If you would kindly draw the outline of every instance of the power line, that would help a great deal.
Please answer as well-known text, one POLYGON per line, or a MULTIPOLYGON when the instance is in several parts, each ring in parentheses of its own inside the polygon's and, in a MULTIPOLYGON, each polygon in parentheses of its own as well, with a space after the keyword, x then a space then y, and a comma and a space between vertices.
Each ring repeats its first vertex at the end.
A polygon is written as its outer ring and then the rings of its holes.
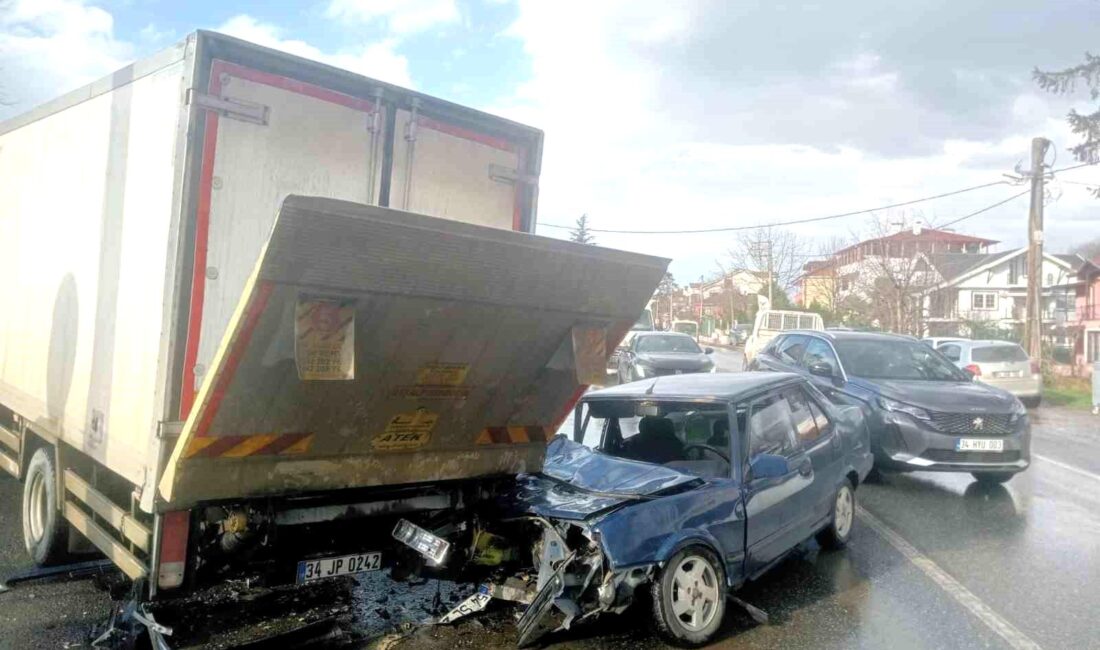
POLYGON ((991 205, 939 226, 938 229, 942 229, 953 225, 965 220, 983 213, 1010 202, 1015 199, 1023 196, 1029 193, 1031 190, 1025 190, 1006 199, 991 205))
MULTIPOLYGON (((818 217, 765 224, 702 229, 680 230, 622 230, 589 228, 593 232, 616 234, 695 234, 752 230, 764 228, 794 225, 831 220, 902 207, 961 194, 998 185, 1008 184, 1007 181, 996 181, 944 193, 877 207, 830 215, 818 217)), ((538 223, 539 226, 562 229, 574 229, 575 226, 545 223, 538 223)))

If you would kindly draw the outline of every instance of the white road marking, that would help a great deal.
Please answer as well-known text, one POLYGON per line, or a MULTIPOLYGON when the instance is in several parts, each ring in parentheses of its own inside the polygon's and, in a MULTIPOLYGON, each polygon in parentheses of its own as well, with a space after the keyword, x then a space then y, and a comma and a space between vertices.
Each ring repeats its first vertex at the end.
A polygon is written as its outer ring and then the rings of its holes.
POLYGON ((1040 650, 1040 646, 1012 624, 1002 617, 959 582, 892 529, 861 506, 856 506, 860 519, 881 536, 910 562, 918 568, 952 598, 1003 639, 1013 648, 1019 650, 1040 650))
POLYGON ((1100 482, 1100 475, 1095 474, 1068 464, 1042 455, 1033 453, 1032 457, 1057 466, 1068 471, 1075 473, 1081 476, 1095 480, 1100 482))

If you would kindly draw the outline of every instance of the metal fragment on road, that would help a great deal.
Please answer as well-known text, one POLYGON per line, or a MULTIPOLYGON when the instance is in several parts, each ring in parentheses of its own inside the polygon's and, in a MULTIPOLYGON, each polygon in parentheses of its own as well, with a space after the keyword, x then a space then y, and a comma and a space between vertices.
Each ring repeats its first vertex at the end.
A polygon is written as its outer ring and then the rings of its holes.
POLYGON ((438 624, 449 624, 469 615, 483 611, 493 599, 488 585, 482 585, 476 592, 461 602, 450 611, 435 622, 438 624))
POLYGON ((769 617, 766 612, 748 603, 736 596, 730 595, 729 599, 736 604, 744 609, 750 616, 753 620, 762 625, 769 625, 769 617))

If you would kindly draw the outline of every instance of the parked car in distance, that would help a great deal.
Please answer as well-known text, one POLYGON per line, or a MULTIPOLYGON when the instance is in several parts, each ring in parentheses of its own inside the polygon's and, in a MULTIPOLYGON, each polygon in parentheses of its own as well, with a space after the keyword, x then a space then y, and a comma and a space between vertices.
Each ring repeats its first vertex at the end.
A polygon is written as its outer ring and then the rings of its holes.
POLYGON ((927 337, 920 340, 933 349, 938 349, 940 345, 949 342, 955 342, 968 340, 961 337, 927 337))
POLYGON ((625 609, 643 587, 652 595, 654 623, 661 635, 674 644, 696 646, 710 641, 722 624, 728 593, 766 572, 804 542, 815 537, 826 548, 840 548, 848 541, 855 523, 855 491, 871 469, 868 434, 858 408, 834 406, 805 378, 792 374, 732 373, 662 377, 587 393, 574 411, 572 440, 558 435, 549 446, 542 474, 522 476, 516 503, 522 515, 542 521, 554 532, 540 548, 553 550, 560 563, 543 562, 537 583, 544 586, 518 623, 521 647, 556 627, 545 622, 577 619, 625 609))
POLYGON ((1012 342, 993 340, 957 340, 939 344, 936 349, 957 366, 968 372, 981 382, 1004 389, 1017 397, 1029 408, 1038 407, 1042 398, 1042 377, 1039 362, 1032 360, 1020 345, 1012 342))
POLYGON ((751 324, 738 324, 731 327, 730 331, 731 345, 741 345, 745 343, 751 334, 752 326, 751 324))
POLYGON ((751 361, 754 356, 779 334, 785 331, 798 330, 812 330, 821 331, 825 330, 823 321, 820 315, 812 312, 777 310, 760 310, 756 316, 751 334, 746 341, 744 352, 746 361, 751 361))
POLYGON ((802 373, 834 402, 861 406, 867 419, 877 467, 908 471, 919 470, 969 472, 980 482, 997 483, 1006 481, 1030 465, 1030 425, 1026 408, 1015 396, 999 388, 978 382, 937 351, 910 337, 888 334, 856 332, 790 332, 776 338, 749 364, 749 370, 766 370, 802 373))
POLYGON ((716 372, 717 366, 709 356, 713 351, 712 347, 701 348, 692 336, 676 332, 637 332, 626 347, 620 350, 618 360, 618 374, 620 383, 627 383, 640 379, 658 376, 706 372, 716 372))
POLYGON ((608 375, 617 375, 618 364, 621 351, 629 346, 635 334, 639 332, 650 331, 656 331, 651 310, 647 307, 643 311, 619 344, 608 357, 608 361, 606 367, 608 375))

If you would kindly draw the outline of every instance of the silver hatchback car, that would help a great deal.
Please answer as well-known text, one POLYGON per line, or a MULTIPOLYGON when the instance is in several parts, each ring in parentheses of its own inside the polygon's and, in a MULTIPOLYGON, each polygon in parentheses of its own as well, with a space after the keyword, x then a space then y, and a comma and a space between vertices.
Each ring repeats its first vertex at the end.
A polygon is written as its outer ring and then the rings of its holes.
POLYGON ((971 373, 979 381, 1004 389, 1017 397, 1029 408, 1038 407, 1042 397, 1042 378, 1038 361, 1032 361, 1021 346, 1011 342, 992 340, 955 340, 941 343, 935 348, 959 367, 971 373))

